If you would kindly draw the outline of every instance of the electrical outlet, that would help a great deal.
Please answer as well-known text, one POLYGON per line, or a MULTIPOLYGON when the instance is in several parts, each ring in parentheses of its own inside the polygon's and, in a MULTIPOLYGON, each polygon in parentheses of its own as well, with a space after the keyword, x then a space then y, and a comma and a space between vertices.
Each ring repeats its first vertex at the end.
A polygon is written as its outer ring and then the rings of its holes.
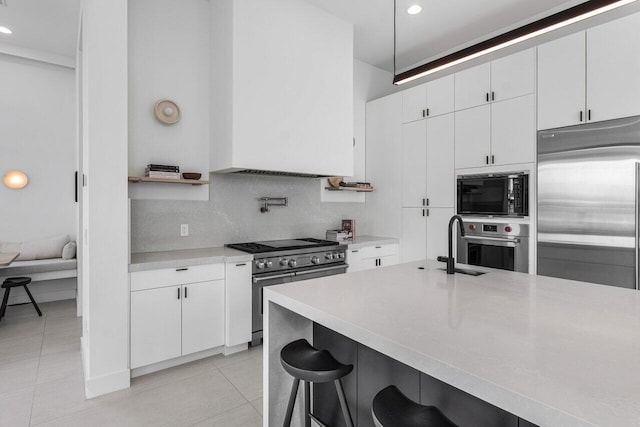
POLYGON ((180 235, 181 237, 185 237, 189 235, 189 225, 187 224, 181 224, 180 227, 180 235))

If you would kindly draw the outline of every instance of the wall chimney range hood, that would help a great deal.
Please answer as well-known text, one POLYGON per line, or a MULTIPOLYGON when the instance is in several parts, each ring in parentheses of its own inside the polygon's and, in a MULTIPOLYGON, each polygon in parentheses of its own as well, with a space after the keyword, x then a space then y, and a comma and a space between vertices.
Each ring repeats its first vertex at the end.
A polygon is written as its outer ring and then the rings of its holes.
POLYGON ((266 1, 262 0, 217 0, 211 3, 211 73, 210 86, 211 112, 210 171, 216 173, 235 173, 315 178, 353 175, 353 26, 308 3, 297 0, 266 1))

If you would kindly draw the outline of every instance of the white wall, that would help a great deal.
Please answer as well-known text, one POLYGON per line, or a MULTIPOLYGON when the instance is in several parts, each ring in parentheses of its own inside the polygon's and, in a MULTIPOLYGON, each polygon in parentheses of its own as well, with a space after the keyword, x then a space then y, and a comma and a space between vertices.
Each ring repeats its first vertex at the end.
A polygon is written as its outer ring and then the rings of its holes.
POLYGON ((29 177, 29 184, 21 190, 12 190, 0 183, 0 241, 23 241, 61 234, 68 234, 75 240, 77 219, 74 197, 74 173, 76 169, 75 80, 73 69, 7 55, 0 54, 0 176, 13 169, 23 170, 29 177))
POLYGON ((127 108, 127 0, 82 0, 82 62, 81 66, 83 170, 87 177, 87 184, 83 189, 82 223, 84 228, 82 249, 83 265, 83 327, 82 347, 86 396, 91 397, 128 387, 130 383, 129 361, 129 321, 128 246, 127 153, 128 149, 127 108))
MULTIPOLYGON (((134 0, 129 6, 129 175, 142 176, 148 163, 179 165, 182 172, 201 172, 204 180, 208 178, 209 164, 209 0, 134 0), (156 119, 153 112, 154 103, 161 99, 171 99, 181 108, 182 120, 175 125, 164 125, 156 119)), ((129 185, 131 199, 208 200, 209 192, 208 186, 195 186, 139 183, 129 185)))
MULTIPOLYGON (((354 110, 353 121, 355 144, 353 148, 354 152, 354 175, 350 177, 345 177, 345 181, 365 181, 366 175, 365 157, 366 149, 365 133, 366 103, 371 100, 387 95, 396 91, 397 87, 393 85, 393 74, 359 60, 354 60, 354 110)), ((365 202, 365 193, 326 191, 327 179, 321 179, 321 202, 365 202)))

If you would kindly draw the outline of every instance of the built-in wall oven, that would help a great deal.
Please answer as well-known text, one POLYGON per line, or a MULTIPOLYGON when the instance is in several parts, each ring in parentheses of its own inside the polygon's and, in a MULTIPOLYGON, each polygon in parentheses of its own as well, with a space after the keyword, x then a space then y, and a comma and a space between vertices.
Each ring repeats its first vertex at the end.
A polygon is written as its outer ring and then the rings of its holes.
POLYGON ((510 173, 471 175, 458 175, 457 180, 457 214, 462 215, 524 217, 529 215, 529 175, 524 172, 510 173))
POLYGON ((310 238, 230 244, 226 246, 253 254, 254 258, 252 272, 252 345, 257 345, 261 343, 263 335, 263 291, 265 287, 345 273, 348 266, 346 262, 346 245, 341 245, 337 242, 310 238))
POLYGON ((518 272, 528 273, 529 255, 529 225, 527 224, 480 222, 472 222, 464 221, 465 237, 458 235, 457 254, 457 262, 518 272))

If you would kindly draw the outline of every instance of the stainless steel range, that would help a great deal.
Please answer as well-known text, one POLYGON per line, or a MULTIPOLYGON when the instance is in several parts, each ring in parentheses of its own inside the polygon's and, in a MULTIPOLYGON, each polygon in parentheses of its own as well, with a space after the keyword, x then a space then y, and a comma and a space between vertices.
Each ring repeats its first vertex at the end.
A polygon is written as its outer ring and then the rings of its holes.
POLYGON ((308 238, 227 244, 227 247, 253 254, 254 258, 252 273, 252 345, 261 343, 263 327, 263 287, 345 273, 348 266, 345 261, 346 255, 346 245, 341 245, 337 242, 308 238))

